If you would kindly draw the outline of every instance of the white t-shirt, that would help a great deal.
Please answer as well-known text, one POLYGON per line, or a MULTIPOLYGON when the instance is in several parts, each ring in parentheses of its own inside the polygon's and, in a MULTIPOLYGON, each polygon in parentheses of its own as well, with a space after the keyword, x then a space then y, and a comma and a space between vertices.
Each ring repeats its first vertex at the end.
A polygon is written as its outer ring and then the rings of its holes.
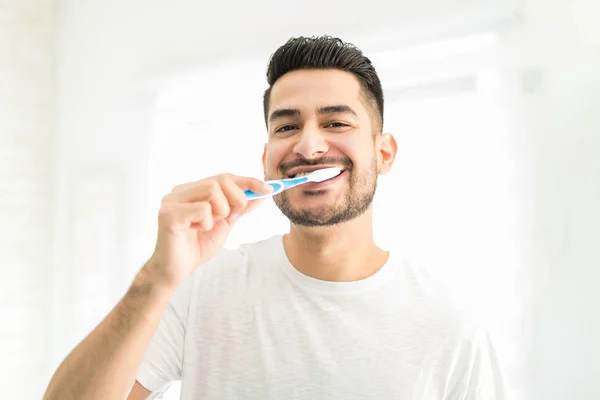
POLYGON ((165 391, 171 382, 181 380, 181 400, 228 399, 260 400, 277 399, 374 399, 497 400, 505 398, 501 376, 495 354, 485 331, 470 323, 452 303, 444 289, 421 270, 391 254, 387 262, 377 273, 366 279, 354 282, 333 282, 321 281, 302 274, 287 259, 281 235, 257 243, 245 245, 236 250, 225 250, 193 273, 175 293, 147 352, 137 379, 141 385, 156 393, 165 391))

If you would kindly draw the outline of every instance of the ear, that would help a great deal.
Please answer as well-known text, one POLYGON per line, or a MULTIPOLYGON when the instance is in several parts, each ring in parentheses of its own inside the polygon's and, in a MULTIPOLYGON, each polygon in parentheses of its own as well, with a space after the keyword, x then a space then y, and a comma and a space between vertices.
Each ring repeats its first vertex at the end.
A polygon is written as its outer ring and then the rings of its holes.
POLYGON ((267 171, 266 164, 267 148, 267 144, 265 143, 264 145, 262 157, 263 173, 264 178, 266 181, 267 177, 267 174, 266 169, 267 171))
POLYGON ((378 173, 383 175, 388 174, 391 170, 397 151, 397 144, 395 138, 389 133, 385 133, 376 136, 376 146, 378 162, 378 173))

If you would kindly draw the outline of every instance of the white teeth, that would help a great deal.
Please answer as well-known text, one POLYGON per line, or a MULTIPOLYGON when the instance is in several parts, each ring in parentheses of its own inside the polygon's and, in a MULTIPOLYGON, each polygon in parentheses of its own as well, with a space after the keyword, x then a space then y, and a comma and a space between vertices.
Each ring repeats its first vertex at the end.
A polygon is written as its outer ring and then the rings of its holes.
POLYGON ((293 176, 295 177, 293 178, 305 176, 310 174, 312 172, 301 172, 303 173, 299 173, 293 176))

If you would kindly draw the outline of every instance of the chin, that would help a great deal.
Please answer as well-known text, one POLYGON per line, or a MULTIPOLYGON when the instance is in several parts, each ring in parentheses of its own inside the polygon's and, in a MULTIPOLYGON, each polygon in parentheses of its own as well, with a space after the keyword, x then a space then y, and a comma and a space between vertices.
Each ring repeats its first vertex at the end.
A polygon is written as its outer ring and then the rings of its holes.
POLYGON ((326 208, 324 209, 344 207, 345 197, 333 192, 330 190, 313 190, 301 192, 289 198, 289 203, 293 208, 298 210, 307 209, 307 210, 319 208, 326 208))

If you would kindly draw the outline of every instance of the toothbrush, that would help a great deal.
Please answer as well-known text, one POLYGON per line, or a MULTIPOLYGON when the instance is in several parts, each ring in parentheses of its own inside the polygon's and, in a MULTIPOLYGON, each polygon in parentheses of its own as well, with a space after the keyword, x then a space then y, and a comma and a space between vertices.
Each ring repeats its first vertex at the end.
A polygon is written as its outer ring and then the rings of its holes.
POLYGON ((335 177, 341 173, 341 169, 336 167, 326 168, 314 171, 304 176, 286 179, 266 181, 266 183, 273 187, 273 191, 266 195, 262 195, 246 189, 245 194, 249 200, 272 196, 290 188, 309 182, 322 182, 335 177))

